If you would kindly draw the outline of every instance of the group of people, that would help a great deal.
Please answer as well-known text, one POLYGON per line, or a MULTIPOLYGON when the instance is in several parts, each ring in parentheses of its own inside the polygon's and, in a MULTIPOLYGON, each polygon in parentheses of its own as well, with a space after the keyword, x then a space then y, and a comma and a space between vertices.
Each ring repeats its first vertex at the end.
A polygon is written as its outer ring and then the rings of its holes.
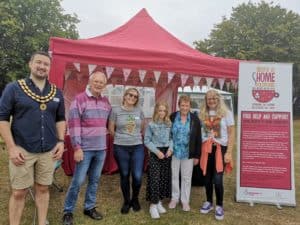
MULTIPOLYGON (((75 168, 71 182, 66 195, 63 212, 63 225, 73 225, 73 214, 80 189, 87 176, 87 185, 85 196, 83 213, 95 220, 100 220, 103 216, 96 208, 96 199, 99 182, 106 155, 107 144, 106 140, 107 128, 114 141, 113 146, 113 153, 119 169, 120 179, 123 201, 120 212, 126 215, 131 209, 138 212, 141 208, 139 198, 143 175, 145 151, 144 146, 149 150, 149 156, 146 193, 146 200, 150 202, 149 212, 152 219, 157 219, 168 210, 163 206, 162 200, 166 198, 170 199, 168 209, 174 209, 180 201, 183 211, 190 211, 190 197, 192 176, 194 165, 200 165, 205 180, 206 200, 199 211, 205 215, 215 208, 215 218, 221 221, 224 217, 223 202, 224 187, 223 182, 223 174, 226 166, 232 162, 232 151, 234 140, 234 121, 232 113, 227 108, 218 92, 210 89, 206 94, 204 103, 200 109, 199 116, 191 112, 191 99, 185 95, 180 96, 178 103, 179 111, 170 114, 168 104, 164 102, 156 103, 151 122, 146 126, 143 112, 139 106, 139 91, 135 88, 128 88, 124 93, 121 106, 111 107, 107 98, 101 94, 106 87, 107 79, 103 72, 97 71, 90 75, 86 90, 75 97, 70 107, 68 121, 68 127, 74 152, 75 168), (216 204, 213 200, 213 189, 215 189, 216 204)), ((0 100, 0 133, 8 149, 9 161, 9 169, 12 192, 9 202, 9 219, 10 225, 16 225, 20 224, 23 209, 28 188, 35 186, 35 199, 38 215, 38 225, 44 225, 46 221, 49 199, 48 186, 52 183, 55 161, 61 158, 64 150, 64 137, 66 129, 64 101, 62 92, 47 80, 49 73, 51 62, 50 56, 44 52, 38 52, 33 54, 29 62, 30 74, 29 78, 16 81, 7 85, 0 100)))

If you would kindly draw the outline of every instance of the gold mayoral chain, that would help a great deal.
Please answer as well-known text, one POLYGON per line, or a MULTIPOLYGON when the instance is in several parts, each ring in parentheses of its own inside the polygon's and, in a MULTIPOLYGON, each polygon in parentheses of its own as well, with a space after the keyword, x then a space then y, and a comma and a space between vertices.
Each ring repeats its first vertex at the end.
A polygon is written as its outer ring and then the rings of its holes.
POLYGON ((40 109, 43 111, 47 109, 47 107, 46 103, 53 99, 56 94, 56 86, 51 84, 51 88, 49 94, 45 95, 47 96, 42 96, 38 95, 31 91, 29 87, 27 85, 24 79, 20 79, 22 80, 18 80, 18 82, 23 91, 30 97, 34 100, 40 103, 40 109))

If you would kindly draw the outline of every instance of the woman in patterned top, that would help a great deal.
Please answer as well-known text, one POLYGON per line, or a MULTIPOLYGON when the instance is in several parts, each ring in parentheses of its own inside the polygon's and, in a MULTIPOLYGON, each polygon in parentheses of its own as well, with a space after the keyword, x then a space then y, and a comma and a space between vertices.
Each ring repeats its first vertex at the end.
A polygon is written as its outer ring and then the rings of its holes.
POLYGON ((172 171, 172 198, 169 204, 169 208, 175 208, 180 198, 182 205, 183 211, 190 211, 190 207, 189 203, 190 199, 191 183, 193 168, 194 164, 196 165, 199 161, 201 146, 201 128, 199 119, 197 116, 190 112, 191 100, 189 96, 185 95, 181 95, 178 102, 179 111, 175 112, 171 114, 170 118, 172 122, 172 127, 173 153, 171 165, 172 171), (179 185, 179 174, 181 174, 181 188, 179 185))
POLYGON ((167 103, 156 103, 153 115, 152 120, 148 125, 146 129, 145 134, 144 143, 150 152, 150 157, 149 161, 147 186, 146 197, 147 200, 150 201, 150 207, 149 211, 152 218, 156 219, 160 218, 160 213, 166 213, 166 209, 162 205, 161 200, 164 198, 171 198, 171 158, 173 145, 172 140, 170 135, 171 127, 171 122, 169 118, 168 108, 169 108, 167 103))
POLYGON ((200 166, 205 177, 205 185, 207 201, 205 202, 200 210, 201 213, 206 214, 213 210, 213 184, 214 184, 216 196, 216 200, 215 219, 220 220, 224 219, 223 201, 223 195, 224 191, 223 182, 223 174, 225 163, 231 163, 232 159, 232 151, 234 140, 234 119, 231 111, 229 111, 219 93, 215 90, 209 90, 206 94, 204 103, 200 109, 200 118, 203 124, 202 129, 202 149, 200 162, 200 166))

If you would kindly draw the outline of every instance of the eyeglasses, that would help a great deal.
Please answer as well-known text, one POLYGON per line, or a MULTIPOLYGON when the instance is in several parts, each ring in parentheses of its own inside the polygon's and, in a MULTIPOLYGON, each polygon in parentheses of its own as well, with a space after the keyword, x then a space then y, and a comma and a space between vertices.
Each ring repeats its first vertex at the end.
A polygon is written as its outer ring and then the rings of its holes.
POLYGON ((131 93, 127 93, 127 95, 131 98, 133 98, 138 99, 138 95, 135 95, 131 93))

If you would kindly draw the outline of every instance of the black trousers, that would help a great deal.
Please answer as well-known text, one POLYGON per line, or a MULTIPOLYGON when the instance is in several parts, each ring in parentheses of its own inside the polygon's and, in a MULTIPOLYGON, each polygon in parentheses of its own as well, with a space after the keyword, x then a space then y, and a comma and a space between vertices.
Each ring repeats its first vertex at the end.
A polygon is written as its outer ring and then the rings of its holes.
MULTIPOLYGON (((216 146, 213 146, 212 151, 213 152, 208 155, 207 170, 205 177, 205 185, 207 201, 213 203, 213 186, 215 187, 216 201, 216 205, 221 206, 223 206, 224 184, 223 186, 223 171, 221 172, 217 172, 216 169, 215 152, 216 154, 216 146)), ((222 155, 223 163, 224 161, 224 156, 226 152, 227 148, 227 146, 221 146, 222 155)), ((224 166, 225 168, 225 163, 224 166)))
MULTIPOLYGON (((148 167, 147 187, 146 190, 146 200, 153 204, 157 204, 158 202, 164 198, 170 198, 171 196, 171 159, 172 157, 161 159, 158 158, 155 154, 151 152, 148 167)), ((168 151, 168 147, 161 147, 163 148, 159 148, 164 154, 168 151)))

